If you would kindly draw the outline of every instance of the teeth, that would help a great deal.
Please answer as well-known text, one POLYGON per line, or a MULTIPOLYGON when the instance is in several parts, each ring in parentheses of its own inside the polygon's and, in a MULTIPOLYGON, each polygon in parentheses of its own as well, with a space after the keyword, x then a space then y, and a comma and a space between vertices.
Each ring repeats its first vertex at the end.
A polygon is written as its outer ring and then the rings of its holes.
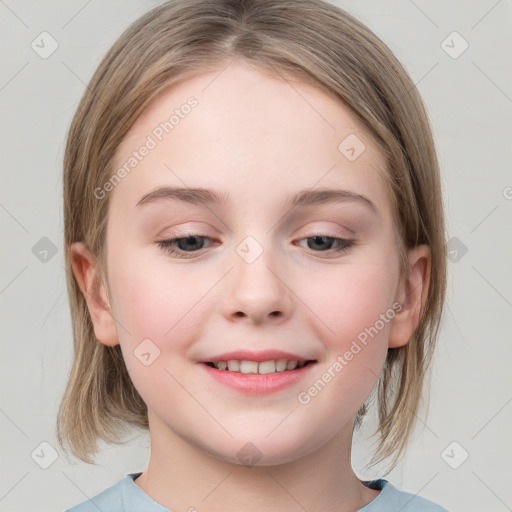
POLYGON ((286 370, 287 362, 288 361, 284 359, 280 359, 276 361, 275 370, 278 372, 286 370))
POLYGON ((253 373, 258 373, 258 362, 248 361, 244 360, 240 362, 240 372, 244 374, 253 373))
POLYGON ((288 361, 286 365, 286 369, 288 370, 292 370, 296 368, 297 364, 297 361, 288 361))
POLYGON ((299 362, 295 360, 290 361, 283 359, 271 360, 262 362, 258 362, 246 360, 238 360, 218 361, 217 363, 213 363, 214 367, 220 370, 226 370, 234 372, 240 372, 244 374, 267 374, 302 368, 306 363, 306 361, 299 362))
POLYGON ((262 374, 275 373, 276 365, 275 366, 275 361, 267 361, 265 362, 260 362, 258 366, 258 373, 262 374))
POLYGON ((228 370, 231 371, 236 371, 238 372, 240 368, 240 362, 237 360, 229 360, 228 362, 227 360, 228 370))

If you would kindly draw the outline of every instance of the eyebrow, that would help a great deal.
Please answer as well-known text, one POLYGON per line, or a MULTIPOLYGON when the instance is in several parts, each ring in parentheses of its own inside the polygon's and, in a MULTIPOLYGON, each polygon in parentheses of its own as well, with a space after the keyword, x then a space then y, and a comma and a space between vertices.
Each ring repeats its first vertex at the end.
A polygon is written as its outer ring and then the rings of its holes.
MULTIPOLYGON (((229 194, 225 193, 219 193, 210 189, 200 188, 187 188, 164 186, 160 186, 143 195, 138 202, 136 206, 141 206, 163 200, 175 200, 191 204, 207 206, 229 203, 229 194)), ((370 199, 363 195, 348 190, 332 189, 308 189, 300 190, 287 200, 287 205, 289 208, 304 207, 342 202, 355 202, 370 208, 375 214, 379 214, 376 206, 370 199)))

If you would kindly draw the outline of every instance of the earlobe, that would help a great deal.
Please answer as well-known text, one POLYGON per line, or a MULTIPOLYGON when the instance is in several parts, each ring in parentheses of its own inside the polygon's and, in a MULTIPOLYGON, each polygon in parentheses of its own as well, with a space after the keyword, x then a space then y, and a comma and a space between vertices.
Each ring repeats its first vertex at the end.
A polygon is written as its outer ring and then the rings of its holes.
POLYGON ((414 333, 419 324, 422 312, 424 308, 428 294, 430 279, 431 259, 430 248, 426 245, 421 245, 409 250, 408 257, 410 268, 410 274, 404 276, 400 283, 395 300, 401 304, 401 309, 396 314, 391 323, 388 345, 389 348, 396 348, 406 345, 414 333))
POLYGON ((69 255, 73 272, 82 293, 86 301, 97 340, 106 345, 113 346, 119 343, 115 321, 109 303, 104 284, 101 279, 97 279, 99 270, 97 263, 97 259, 86 246, 83 242, 79 242, 71 244, 69 255))

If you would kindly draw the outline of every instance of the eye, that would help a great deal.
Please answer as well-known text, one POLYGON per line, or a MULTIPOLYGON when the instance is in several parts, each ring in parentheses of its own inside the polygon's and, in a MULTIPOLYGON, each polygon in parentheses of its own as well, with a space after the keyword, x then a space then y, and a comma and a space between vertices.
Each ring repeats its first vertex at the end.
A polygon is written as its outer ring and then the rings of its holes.
POLYGON ((301 241, 305 240, 307 244, 307 248, 314 250, 314 252, 342 252, 346 251, 355 244, 355 240, 350 240, 334 237, 323 235, 315 235, 301 240, 301 241))
POLYGON ((175 237, 157 242, 158 246, 168 253, 174 255, 178 255, 185 258, 194 256, 188 256, 185 254, 190 253, 194 254, 204 248, 203 244, 207 240, 211 240, 210 238, 204 235, 181 233, 179 234, 185 236, 175 237))
MULTIPOLYGON (((213 239, 205 235, 186 233, 177 233, 179 236, 157 242, 157 245, 169 254, 184 258, 192 258, 200 251, 206 248, 204 243, 213 239)), ((349 240, 337 237, 333 237, 325 235, 316 235, 299 240, 306 241, 307 247, 315 252, 331 253, 333 252, 338 253, 346 251, 355 244, 355 240, 349 240)))

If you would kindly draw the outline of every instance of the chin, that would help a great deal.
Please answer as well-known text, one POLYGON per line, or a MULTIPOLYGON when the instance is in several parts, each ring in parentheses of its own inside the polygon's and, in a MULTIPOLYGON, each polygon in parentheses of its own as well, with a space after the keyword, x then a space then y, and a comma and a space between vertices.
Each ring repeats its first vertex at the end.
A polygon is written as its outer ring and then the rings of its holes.
POLYGON ((231 464, 235 464, 241 467, 257 467, 274 466, 291 463, 305 456, 315 448, 312 443, 312 439, 300 439, 297 437, 291 437, 289 431, 283 431, 280 436, 278 433, 271 434, 270 438, 266 438, 267 433, 256 433, 252 436, 248 434, 234 439, 225 440, 224 443, 213 446, 205 446, 204 449, 209 452, 212 456, 231 464))

